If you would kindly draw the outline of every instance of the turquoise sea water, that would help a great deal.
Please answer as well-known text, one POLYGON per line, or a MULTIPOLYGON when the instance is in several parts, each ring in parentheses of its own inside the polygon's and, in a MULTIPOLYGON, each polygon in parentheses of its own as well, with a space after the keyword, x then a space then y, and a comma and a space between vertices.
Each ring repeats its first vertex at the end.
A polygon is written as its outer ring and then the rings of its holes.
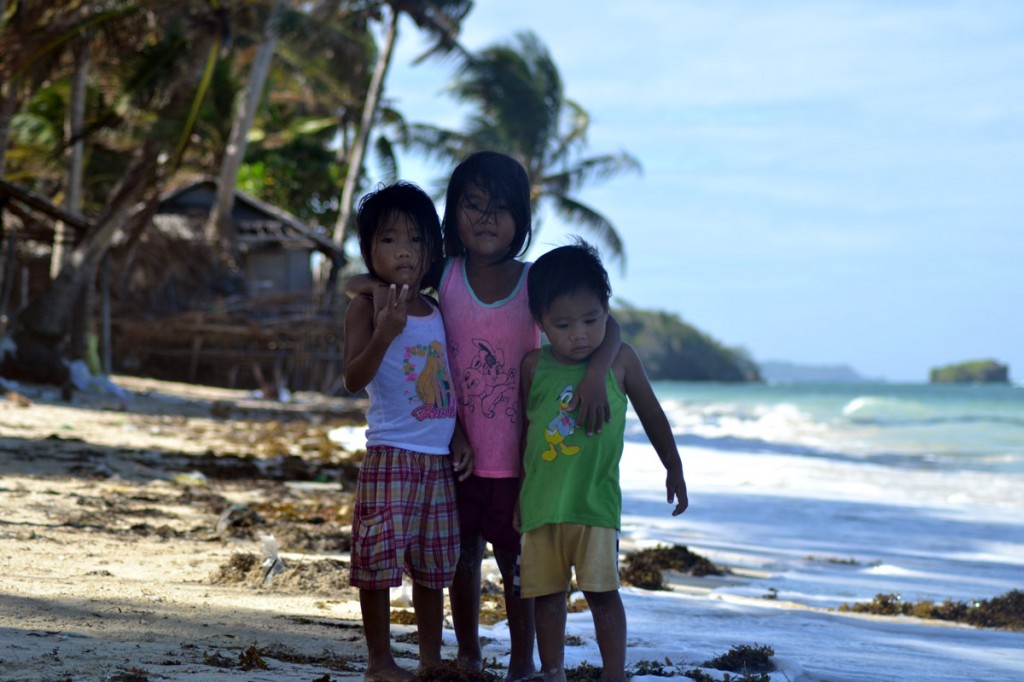
MULTIPOLYGON (((1005 385, 943 385, 874 383, 852 384, 729 384, 674 382, 655 382, 654 388, 670 419, 678 444, 727 450, 842 459, 899 467, 1024 473, 1024 387, 1005 385)), ((630 433, 642 439, 640 425, 633 420, 630 433)))

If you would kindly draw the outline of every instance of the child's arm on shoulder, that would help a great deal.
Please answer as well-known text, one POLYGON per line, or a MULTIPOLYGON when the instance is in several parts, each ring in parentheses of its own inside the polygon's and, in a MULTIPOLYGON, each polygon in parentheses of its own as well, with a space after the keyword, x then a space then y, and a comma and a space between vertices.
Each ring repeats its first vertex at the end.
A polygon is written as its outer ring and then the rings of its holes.
POLYGON ((346 283, 345 292, 346 297, 351 300, 361 297, 372 298, 375 310, 380 310, 385 304, 388 294, 389 285, 381 280, 369 274, 357 274, 349 278, 346 283))
POLYGON ((602 342, 592 355, 587 368, 578 388, 576 398, 579 408, 579 422, 585 427, 587 435, 600 431, 604 423, 610 420, 611 413, 605 381, 608 371, 618 354, 621 347, 621 330, 616 320, 609 314, 606 324, 605 336, 602 342))
POLYGON ((403 285, 401 292, 396 293, 396 286, 390 285, 386 303, 382 309, 375 311, 373 302, 365 297, 359 297, 350 302, 345 319, 344 377, 346 389, 353 393, 365 388, 377 372, 390 344, 404 329, 407 318, 407 304, 406 299, 409 294, 408 285, 403 285))
POLYGON ((683 474, 681 460, 668 419, 655 394, 647 377, 641 361, 632 347, 627 344, 623 344, 616 362, 622 364, 624 390, 644 428, 645 432, 667 471, 666 485, 668 502, 677 501, 673 516, 683 513, 689 505, 686 485, 683 474))
POLYGON ((376 288, 383 285, 381 281, 369 274, 358 274, 352 276, 346 281, 345 292, 346 296, 351 300, 361 296, 371 296, 376 288))

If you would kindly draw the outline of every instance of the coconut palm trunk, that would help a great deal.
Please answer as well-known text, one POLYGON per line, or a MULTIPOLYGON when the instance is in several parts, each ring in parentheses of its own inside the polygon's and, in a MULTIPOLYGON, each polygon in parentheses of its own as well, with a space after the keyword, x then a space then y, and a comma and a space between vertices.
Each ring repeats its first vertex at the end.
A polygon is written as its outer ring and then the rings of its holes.
MULTIPOLYGON (((75 52, 75 65, 72 77, 71 92, 65 127, 65 138, 72 141, 69 150, 64 203, 65 207, 74 212, 80 211, 82 188, 82 178, 84 154, 84 141, 80 136, 85 118, 86 90, 88 75, 89 46, 88 39, 82 39, 75 52)), ((56 277, 65 261, 69 245, 74 243, 72 230, 62 222, 57 222, 51 254, 51 278, 56 277)))
POLYGON ((216 198, 205 226, 205 233, 208 239, 219 243, 226 254, 234 255, 236 237, 231 219, 235 196, 235 188, 240 168, 246 153, 248 138, 265 86, 278 41, 280 21, 287 6, 287 0, 278 0, 267 20, 262 41, 251 65, 247 84, 234 120, 220 170, 216 198))
MULTIPOLYGON (((85 119, 86 89, 89 70, 89 56, 90 52, 89 37, 84 36, 77 47, 65 133, 66 138, 72 141, 68 155, 68 165, 64 206, 74 212, 78 212, 81 206, 84 160, 84 142, 81 136, 85 119)), ((81 359, 86 356, 89 330, 90 311, 92 300, 92 286, 84 286, 74 309, 69 352, 70 358, 81 359)), ((74 243, 73 232, 62 222, 57 222, 51 256, 51 277, 56 276, 63 265, 68 248, 74 243)), ((93 282, 95 273, 87 273, 87 282, 93 282)))
POLYGON ((9 139, 11 120, 17 110, 18 104, 17 91, 15 83, 11 81, 0 82, 0 177, 3 177, 6 164, 6 155, 9 139))
MULTIPOLYGON (((332 237, 335 243, 340 246, 344 240, 346 228, 350 220, 356 192, 370 134, 379 103, 381 93, 398 33, 397 27, 400 14, 397 9, 392 8, 383 45, 374 69, 364 105, 360 126, 348 159, 348 166, 341 197, 338 217, 332 237)), ((332 270, 331 277, 333 281, 337 275, 332 270)))

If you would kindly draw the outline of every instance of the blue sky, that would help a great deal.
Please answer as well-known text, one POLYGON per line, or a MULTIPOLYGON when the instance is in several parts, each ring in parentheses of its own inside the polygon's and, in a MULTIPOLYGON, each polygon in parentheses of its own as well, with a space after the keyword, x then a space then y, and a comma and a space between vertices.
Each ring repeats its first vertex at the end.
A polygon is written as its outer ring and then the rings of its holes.
MULTIPOLYGON (((590 152, 628 151, 644 164, 642 176, 621 176, 580 195, 614 222, 627 243, 626 271, 609 263, 615 296, 636 306, 675 312, 729 346, 743 346, 758 360, 780 359, 806 364, 849 364, 865 376, 924 382, 931 366, 988 356, 1010 364, 1013 379, 1024 381, 1024 56, 1024 2, 891 0, 805 1, 596 0, 591 2, 522 1, 479 2, 464 24, 463 44, 476 50, 530 29, 546 44, 561 72, 567 94, 591 113, 590 152)), ((452 66, 439 63, 411 64, 423 46, 413 26, 405 22, 385 93, 411 120, 458 127, 467 114, 443 95, 452 66)), ((544 213, 531 259, 575 233, 544 213)), ((408 158, 402 163, 403 178, 428 186, 448 171, 408 158)))

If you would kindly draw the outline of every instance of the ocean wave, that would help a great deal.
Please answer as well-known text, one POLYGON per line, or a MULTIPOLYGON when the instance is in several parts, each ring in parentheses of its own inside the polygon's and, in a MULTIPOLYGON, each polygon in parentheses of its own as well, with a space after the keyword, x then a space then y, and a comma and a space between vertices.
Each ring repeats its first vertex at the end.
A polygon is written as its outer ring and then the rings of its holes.
POLYGON ((852 423, 882 426, 931 426, 981 424, 989 424, 1024 428, 1024 416, 1020 416, 984 411, 973 413, 958 412, 954 413, 941 413, 934 407, 906 399, 872 396, 859 396, 849 401, 842 409, 842 415, 852 423))
MULTIPOLYGON (((713 399, 704 401, 673 396, 662 400, 678 446, 706 448, 728 452, 762 453, 875 464, 888 467, 949 470, 1024 471, 1024 412, 1013 409, 1017 404, 1003 404, 996 401, 965 400, 960 395, 938 392, 922 399, 909 395, 812 393, 804 388, 802 393, 731 390, 735 400, 723 400, 727 389, 717 389, 713 399)), ((646 438, 634 414, 627 428, 628 439, 641 442, 646 438)))
MULTIPOLYGON (((917 452, 845 450, 790 442, 781 442, 755 438, 745 438, 734 436, 704 436, 692 433, 676 433, 674 438, 677 448, 696 448, 726 452, 799 457, 850 463, 867 464, 897 469, 956 471, 1017 472, 1024 470, 1024 455, 1010 453, 980 453, 975 451, 917 452)), ((626 442, 644 444, 649 443, 641 427, 627 431, 625 438, 626 442)))

